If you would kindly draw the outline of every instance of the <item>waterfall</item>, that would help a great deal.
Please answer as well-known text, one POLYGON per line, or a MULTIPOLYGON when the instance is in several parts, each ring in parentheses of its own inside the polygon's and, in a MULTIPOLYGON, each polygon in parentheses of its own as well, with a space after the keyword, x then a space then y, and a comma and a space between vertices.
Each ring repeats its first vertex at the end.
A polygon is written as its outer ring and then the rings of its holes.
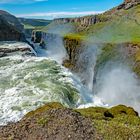
MULTIPOLYGON (((57 63, 60 57, 48 56, 48 51, 40 48, 39 44, 34 44, 36 53, 39 57, 27 55, 22 52, 16 52, 12 53, 7 56, 0 58, 0 101, 1 99, 0 106, 0 125, 4 125, 9 122, 13 122, 18 121, 27 113, 49 102, 59 102, 68 107, 74 108, 92 101, 91 95, 87 88, 83 85, 78 77, 73 74, 67 69, 62 66, 61 63, 57 63)), ((13 48, 22 47, 20 48, 28 47, 31 49, 28 44, 24 43, 16 42, 3 42, 2 45, 0 43, 0 48, 13 48)), ((50 51, 59 55, 62 54, 57 51, 50 51)), ((61 57, 62 62, 63 57, 61 57)))

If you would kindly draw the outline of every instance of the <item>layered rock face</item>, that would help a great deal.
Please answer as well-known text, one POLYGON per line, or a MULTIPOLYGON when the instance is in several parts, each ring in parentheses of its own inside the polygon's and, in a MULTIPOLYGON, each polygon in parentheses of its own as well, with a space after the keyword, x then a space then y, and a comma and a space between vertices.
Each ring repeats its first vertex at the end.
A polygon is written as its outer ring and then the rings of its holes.
POLYGON ((23 27, 17 19, 17 18, 4 11, 0 11, 0 41, 25 41, 25 39, 23 31, 24 30, 23 27))
POLYGON ((64 47, 66 48, 69 58, 70 59, 65 60, 63 64, 64 66, 72 70, 76 70, 79 69, 75 67, 77 66, 76 64, 79 58, 79 56, 82 52, 82 47, 83 49, 82 44, 82 40, 79 38, 71 38, 67 36, 66 37, 65 36, 63 40, 64 42, 64 47))
POLYGON ((139 4, 140 4, 140 0, 125 0, 124 3, 119 6, 118 9, 126 9, 126 10, 130 8, 139 4))
POLYGON ((101 18, 100 16, 96 15, 90 15, 92 16, 88 16, 76 18, 65 18, 55 19, 53 22, 57 24, 73 23, 77 23, 79 25, 77 26, 84 28, 82 27, 87 27, 94 24, 101 22, 107 21, 108 19, 101 18))
POLYGON ((34 43, 39 43, 42 48, 43 46, 43 49, 46 45, 45 40, 51 40, 51 38, 53 38, 57 35, 53 34, 47 33, 40 31, 32 31, 31 41, 34 43))
POLYGON ((99 22, 97 18, 95 17, 97 16, 91 16, 87 17, 75 18, 67 18, 57 19, 53 20, 58 24, 63 23, 78 23, 82 26, 87 26, 97 23, 95 22, 99 22))
MULTIPOLYGON (((79 26, 83 27, 87 27, 94 24, 102 22, 105 22, 109 20, 108 18, 102 18, 101 15, 103 14, 98 14, 100 15, 94 15, 82 17, 76 18, 64 18, 56 19, 52 22, 55 22, 57 24, 74 23, 78 23, 79 26)), ((130 8, 139 4, 140 4, 140 0, 125 0, 124 3, 117 7, 117 9, 126 9, 126 10, 130 8)), ((112 10, 111 10, 112 12, 114 11, 112 10)))

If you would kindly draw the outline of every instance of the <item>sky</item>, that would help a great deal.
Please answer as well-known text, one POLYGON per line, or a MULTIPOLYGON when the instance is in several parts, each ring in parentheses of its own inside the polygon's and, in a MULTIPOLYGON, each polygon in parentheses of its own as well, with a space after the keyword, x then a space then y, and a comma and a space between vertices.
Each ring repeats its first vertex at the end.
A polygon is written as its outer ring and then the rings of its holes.
POLYGON ((3 10, 7 11, 14 15, 18 17, 34 18, 49 19, 59 18, 68 17, 77 17, 87 15, 96 14, 101 13, 114 7, 122 3, 124 1, 122 0, 0 0, 0 9, 3 10))

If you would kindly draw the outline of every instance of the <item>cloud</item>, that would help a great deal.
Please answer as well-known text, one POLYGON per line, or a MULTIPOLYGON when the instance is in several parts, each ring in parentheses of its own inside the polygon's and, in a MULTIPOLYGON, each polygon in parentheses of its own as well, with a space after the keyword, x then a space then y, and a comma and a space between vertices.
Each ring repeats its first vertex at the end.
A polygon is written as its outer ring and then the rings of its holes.
POLYGON ((24 3, 31 3, 38 2, 49 1, 47 0, 0 0, 0 3, 3 4, 16 4, 21 3, 19 4, 24 3))
POLYGON ((34 18, 39 17, 47 18, 51 19, 65 17, 75 17, 87 15, 91 15, 103 13, 105 11, 86 11, 82 12, 49 12, 37 13, 23 14, 18 14, 15 16, 20 17, 25 17, 30 18, 30 17, 34 18))

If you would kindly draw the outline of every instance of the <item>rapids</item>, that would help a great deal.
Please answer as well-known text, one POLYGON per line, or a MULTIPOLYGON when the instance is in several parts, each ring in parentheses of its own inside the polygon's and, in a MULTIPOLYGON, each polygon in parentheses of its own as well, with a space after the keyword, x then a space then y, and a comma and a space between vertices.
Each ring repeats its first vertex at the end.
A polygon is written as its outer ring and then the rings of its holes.
MULTIPOLYGON (((51 57, 47 58, 47 56, 39 57, 27 55, 23 55, 23 52, 17 52, 4 57, 0 58, 0 125, 4 125, 10 122, 14 122, 20 120, 27 112, 31 111, 44 104, 48 102, 60 102, 68 107, 77 107, 83 104, 92 102, 93 97, 91 93, 89 92, 87 88, 82 85, 79 78, 72 74, 69 70, 65 68, 54 60, 54 56, 51 60, 51 57)), ((0 44, 0 48, 12 48, 19 47, 23 48, 30 47, 27 43, 13 42, 3 42, 0 44)), ((42 52, 44 50, 39 49, 38 52, 42 52)), ((33 53, 35 53, 33 49, 33 53)), ((37 50, 37 45, 36 48, 37 50)))

